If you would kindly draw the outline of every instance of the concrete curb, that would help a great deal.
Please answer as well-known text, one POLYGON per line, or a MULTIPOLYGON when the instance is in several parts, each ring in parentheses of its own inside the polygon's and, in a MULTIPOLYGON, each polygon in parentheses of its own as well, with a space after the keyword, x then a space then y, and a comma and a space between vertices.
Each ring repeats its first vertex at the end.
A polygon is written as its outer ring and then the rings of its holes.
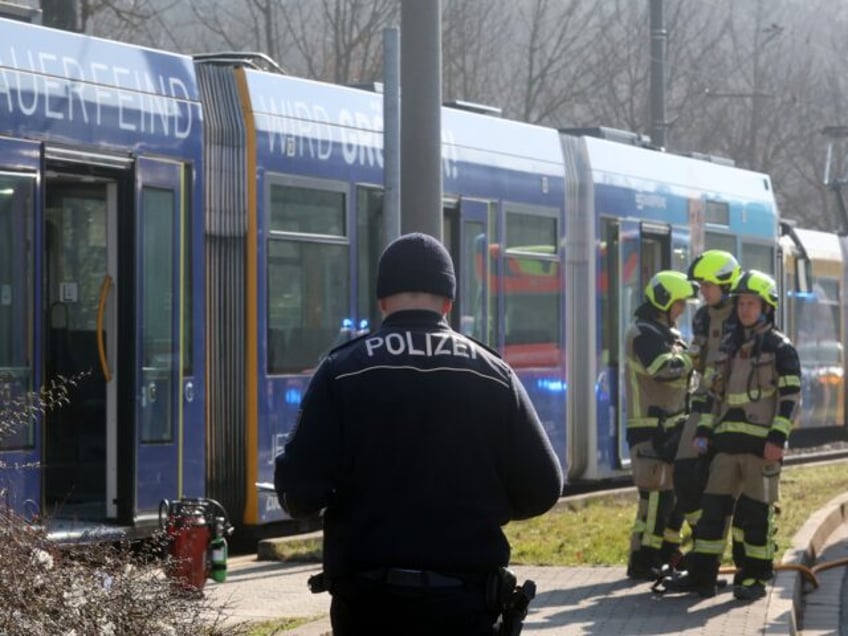
MULTIPOLYGON (((833 533, 848 517, 848 492, 831 499, 824 507, 814 512, 792 539, 792 547, 785 551, 780 563, 804 565, 808 567, 814 564, 828 539, 833 533)), ((773 636, 784 635, 797 636, 798 632, 799 612, 803 605, 804 579, 802 574, 795 570, 778 570, 769 596, 765 634, 773 636)))
POLYGON ((278 561, 286 555, 285 545, 288 543, 299 543, 308 540, 313 540, 320 541, 323 536, 323 531, 319 530, 308 533, 289 535, 281 537, 263 539, 257 543, 257 549, 256 560, 261 561, 278 561))

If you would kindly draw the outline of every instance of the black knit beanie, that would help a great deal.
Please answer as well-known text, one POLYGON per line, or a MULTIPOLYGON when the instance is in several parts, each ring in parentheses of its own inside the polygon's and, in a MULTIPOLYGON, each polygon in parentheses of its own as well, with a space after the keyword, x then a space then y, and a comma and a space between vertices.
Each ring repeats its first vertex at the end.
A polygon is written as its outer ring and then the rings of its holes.
POLYGON ((431 236, 421 233, 410 233, 397 238, 388 245, 380 257, 377 274, 376 295, 378 299, 402 292, 427 292, 453 300, 455 296, 455 274, 451 257, 441 242, 431 236))

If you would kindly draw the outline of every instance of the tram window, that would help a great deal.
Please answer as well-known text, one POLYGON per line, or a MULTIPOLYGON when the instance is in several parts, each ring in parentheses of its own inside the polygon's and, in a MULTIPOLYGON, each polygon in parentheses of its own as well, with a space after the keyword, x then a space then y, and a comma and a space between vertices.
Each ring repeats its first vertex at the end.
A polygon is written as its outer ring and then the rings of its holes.
POLYGON ((735 235, 722 234, 713 232, 705 232, 704 250, 714 249, 727 251, 734 255, 738 255, 737 240, 735 235))
POLYGON ((532 366, 556 360, 559 343, 561 273, 557 257, 557 238, 556 219, 552 217, 518 213, 507 213, 506 236, 507 248, 502 266, 504 279, 500 289, 504 297, 504 319, 505 359, 515 366, 532 366))
POLYGON ((742 247, 741 262, 743 269, 755 269, 773 275, 775 270, 775 262, 774 248, 769 245, 747 243, 743 243, 742 247))
POLYGON ((729 226, 730 222, 729 205, 727 202, 712 200, 705 200, 705 222, 711 224, 729 226))
POLYGON ((552 255, 556 255, 557 235, 557 229, 556 218, 552 217, 518 213, 507 213, 506 246, 508 250, 552 255))
POLYGON ((343 192, 274 184, 271 188, 271 232, 268 243, 267 315, 268 369, 269 374, 302 373, 314 369, 338 337, 342 321, 349 318, 350 280, 349 270, 350 248, 348 241, 333 237, 345 235, 345 196, 343 192))
POLYGON ((840 280, 821 277, 816 277, 813 286, 813 291, 817 302, 813 303, 817 307, 815 315, 801 324, 807 327, 812 327, 814 333, 821 339, 839 340, 840 328, 841 305, 840 280))
POLYGON ((339 236, 346 236, 344 193, 302 187, 284 186, 273 184, 270 189, 270 231, 290 232, 339 236))
POLYGON ((828 378, 834 377, 834 369, 842 369, 841 323, 840 325, 841 307, 841 280, 816 276, 813 285, 813 294, 795 297, 791 303, 792 313, 791 319, 795 326, 792 337, 798 351, 802 369, 802 380, 807 390, 814 391, 828 384, 828 378))
POLYGON ((141 230, 142 234, 140 315, 142 376, 141 387, 155 387, 157 398, 142 410, 140 428, 141 442, 161 442, 173 440, 174 429, 170 405, 171 388, 178 382, 179 359, 177 337, 174 331, 174 299, 178 294, 175 285, 175 261, 172 254, 175 235, 174 220, 175 199, 173 191, 159 188, 145 187, 142 194, 144 214, 141 219, 141 230))
POLYGON ((0 449, 32 447, 34 443, 34 425, 28 422, 12 428, 6 428, 9 422, 7 408, 15 409, 13 401, 32 389, 32 327, 35 322, 33 314, 34 260, 33 249, 34 179, 24 176, 0 174, 0 421, 0 441, 0 449))

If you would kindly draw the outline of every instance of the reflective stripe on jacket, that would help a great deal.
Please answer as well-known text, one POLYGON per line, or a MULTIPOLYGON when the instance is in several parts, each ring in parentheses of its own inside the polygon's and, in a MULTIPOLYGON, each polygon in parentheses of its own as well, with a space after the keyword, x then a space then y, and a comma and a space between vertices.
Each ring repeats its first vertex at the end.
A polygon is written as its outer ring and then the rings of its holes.
POLYGON ((718 452, 762 454, 766 441, 782 446, 787 440, 800 400, 800 364, 796 350, 788 338, 771 325, 760 329, 739 330, 741 337, 734 348, 723 352, 716 364, 720 389, 713 411, 715 418, 699 426, 699 434, 712 434, 718 452))
POLYGON ((685 350, 685 346, 678 332, 663 322, 639 318, 631 326, 626 335, 626 377, 627 441, 631 445, 652 439, 662 419, 671 420, 672 416, 684 412, 692 362, 685 350))

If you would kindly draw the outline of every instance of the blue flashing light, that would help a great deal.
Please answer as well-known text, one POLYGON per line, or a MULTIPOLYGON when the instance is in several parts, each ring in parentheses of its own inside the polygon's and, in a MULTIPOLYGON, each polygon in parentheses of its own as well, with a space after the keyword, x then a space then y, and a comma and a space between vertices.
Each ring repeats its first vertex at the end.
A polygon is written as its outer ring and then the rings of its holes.
POLYGON ((554 393, 563 393, 567 391, 567 384, 564 380, 555 378, 540 378, 536 380, 536 387, 543 391, 554 393))
POLYGON ((354 324, 352 319, 348 318, 344 318, 342 321, 341 328, 344 329, 352 329, 354 324))
POLYGON ((294 388, 286 389, 285 396, 285 403, 291 405, 300 405, 302 398, 302 390, 294 388))
POLYGON ((359 325, 359 330, 362 331, 369 329, 369 323, 368 319, 361 319, 359 325))
POLYGON ((808 292, 791 292, 787 295, 793 295, 800 300, 804 300, 808 301, 817 300, 817 294, 813 291, 808 292))

